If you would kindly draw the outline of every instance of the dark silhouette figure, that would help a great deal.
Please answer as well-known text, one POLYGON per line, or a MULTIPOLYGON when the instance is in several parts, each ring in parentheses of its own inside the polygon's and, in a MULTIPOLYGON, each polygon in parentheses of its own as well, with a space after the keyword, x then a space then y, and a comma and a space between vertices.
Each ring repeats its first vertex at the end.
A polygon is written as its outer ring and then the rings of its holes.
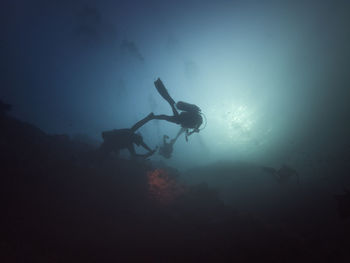
POLYGON ((297 180, 297 184, 301 184, 299 182, 299 176, 298 172, 294 169, 286 165, 282 165, 282 167, 281 168, 277 170, 273 168, 269 167, 262 167, 262 170, 265 172, 272 174, 276 181, 281 184, 288 182, 289 179, 293 176, 295 176, 297 180))
POLYGON ((338 204, 338 213, 341 218, 345 219, 350 217, 350 191, 344 188, 345 194, 339 195, 334 195, 334 197, 336 200, 338 204))
POLYGON ((180 132, 179 132, 176 137, 168 142, 167 143, 167 139, 169 139, 169 136, 165 135, 163 137, 163 144, 160 148, 159 150, 159 154, 163 156, 163 157, 168 159, 171 158, 171 155, 173 151, 173 146, 175 143, 177 139, 181 134, 180 132))
POLYGON ((165 135, 163 137, 163 144, 159 149, 159 154, 163 156, 163 157, 168 159, 172 157, 171 156, 173 151, 173 145, 175 141, 171 140, 170 142, 167 142, 167 139, 169 139, 169 136, 165 135))
POLYGON ((156 152, 157 148, 152 151, 143 140, 143 138, 140 133, 136 133, 134 132, 153 118, 153 112, 146 117, 135 124, 132 128, 128 129, 116 129, 102 132, 102 136, 104 140, 102 144, 100 149, 104 157, 108 155, 112 152, 116 153, 118 156, 120 149, 128 149, 132 157, 141 157, 146 158, 152 155, 156 152), (149 152, 146 154, 137 154, 133 144, 140 146, 140 145, 149 152))
POLYGON ((153 119, 165 120, 173 123, 181 125, 181 128, 177 137, 184 132, 186 132, 186 138, 195 132, 200 132, 199 128, 203 122, 203 119, 201 115, 201 110, 198 106, 184 102, 180 101, 177 103, 172 99, 164 85, 159 78, 154 82, 156 88, 161 96, 168 102, 171 107, 173 112, 172 116, 161 114, 163 115, 153 115, 153 119), (181 110, 183 112, 179 113, 177 109, 181 110), (189 130, 192 129, 192 131, 189 130))

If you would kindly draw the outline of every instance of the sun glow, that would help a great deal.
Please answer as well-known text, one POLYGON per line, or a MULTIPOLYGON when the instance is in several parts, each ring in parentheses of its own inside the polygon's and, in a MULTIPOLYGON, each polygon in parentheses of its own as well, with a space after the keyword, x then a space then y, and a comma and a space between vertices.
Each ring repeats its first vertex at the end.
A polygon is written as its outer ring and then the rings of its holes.
POLYGON ((211 111, 210 115, 211 119, 217 123, 217 127, 219 127, 222 132, 221 140, 225 140, 225 144, 227 144, 227 140, 232 143, 243 142, 249 142, 252 138, 256 124, 256 117, 253 110, 247 106, 243 104, 238 105, 231 103, 232 104, 222 106, 211 111), (222 111, 219 109, 224 109, 222 111))

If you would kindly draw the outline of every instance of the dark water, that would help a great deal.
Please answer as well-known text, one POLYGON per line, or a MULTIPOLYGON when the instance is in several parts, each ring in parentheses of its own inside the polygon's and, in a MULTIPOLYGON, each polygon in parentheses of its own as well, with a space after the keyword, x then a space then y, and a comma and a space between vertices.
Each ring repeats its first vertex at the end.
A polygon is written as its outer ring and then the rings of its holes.
MULTIPOLYGON (((131 1, 17 1, 5 2, 0 9, 2 20, 0 99, 0 181, 1 195, 0 262, 200 262, 264 261, 271 262, 348 262, 350 258, 350 178, 350 129, 349 20, 350 4, 346 1, 286 2, 268 1, 131 1), (171 158, 164 158, 158 151, 147 159, 131 158, 127 148, 118 153, 106 153, 101 133, 115 129, 127 129, 150 113, 172 115, 172 110, 153 85, 159 76, 174 100, 194 103, 201 108, 204 120, 201 131, 188 137, 181 135, 174 145, 171 158)), ((178 134, 179 125, 162 120, 151 120, 139 129, 144 141, 152 150, 163 145, 163 135, 169 135, 168 142, 178 134)), ((145 149, 135 146, 136 153, 147 153, 145 149)))

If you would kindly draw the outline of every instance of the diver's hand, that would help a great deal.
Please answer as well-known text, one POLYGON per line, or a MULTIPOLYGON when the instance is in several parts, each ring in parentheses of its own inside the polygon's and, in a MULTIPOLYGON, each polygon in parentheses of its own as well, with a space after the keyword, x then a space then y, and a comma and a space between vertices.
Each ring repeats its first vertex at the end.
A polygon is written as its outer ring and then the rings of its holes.
POLYGON ((151 151, 151 155, 152 155, 157 152, 158 148, 158 146, 156 146, 154 150, 151 151))
POLYGON ((156 146, 156 148, 148 153, 148 154, 145 155, 145 158, 147 158, 151 156, 158 150, 158 146, 156 146))
POLYGON ((193 134, 194 133, 198 133, 201 131, 197 128, 194 128, 192 131, 187 133, 186 135, 189 136, 193 134))

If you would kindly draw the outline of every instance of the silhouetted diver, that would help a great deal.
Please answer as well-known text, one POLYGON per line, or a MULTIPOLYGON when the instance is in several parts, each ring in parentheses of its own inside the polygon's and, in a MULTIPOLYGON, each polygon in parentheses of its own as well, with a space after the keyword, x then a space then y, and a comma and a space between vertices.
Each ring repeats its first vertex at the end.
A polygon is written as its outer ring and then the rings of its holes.
POLYGON ((163 157, 168 159, 171 158, 171 155, 173 151, 173 145, 175 141, 171 140, 170 142, 167 142, 167 139, 169 139, 169 136, 165 135, 163 137, 163 144, 159 149, 159 154, 163 156, 163 157))
POLYGON ((176 137, 168 142, 167 143, 167 139, 169 139, 169 136, 165 135, 163 137, 163 144, 160 148, 159 150, 159 154, 168 159, 170 158, 173 151, 173 146, 178 138, 181 134, 181 132, 179 132, 176 137))
POLYGON ((159 77, 154 83, 157 90, 162 97, 168 102, 171 107, 173 112, 173 116, 165 115, 164 114, 160 115, 153 115, 153 119, 165 120, 174 123, 181 125, 181 128, 177 136, 177 137, 184 132, 186 132, 186 141, 188 136, 189 136, 195 132, 200 132, 199 128, 203 122, 203 119, 201 115, 201 110, 198 106, 184 102, 180 101, 177 103, 172 99, 164 85, 159 77), (176 107, 183 112, 180 113, 177 111, 176 107), (194 129, 190 132, 189 129, 194 129))
POLYGON ((131 156, 134 156, 146 158, 152 155, 156 152, 157 148, 153 150, 150 149, 143 140, 143 138, 140 133, 136 133, 134 132, 153 118, 153 112, 146 117, 138 122, 129 129, 116 129, 102 132, 102 136, 104 140, 100 148, 101 152, 105 156, 114 151, 118 156, 120 150, 125 148, 129 150, 131 156), (149 152, 146 154, 136 154, 133 144, 140 145, 149 152))

